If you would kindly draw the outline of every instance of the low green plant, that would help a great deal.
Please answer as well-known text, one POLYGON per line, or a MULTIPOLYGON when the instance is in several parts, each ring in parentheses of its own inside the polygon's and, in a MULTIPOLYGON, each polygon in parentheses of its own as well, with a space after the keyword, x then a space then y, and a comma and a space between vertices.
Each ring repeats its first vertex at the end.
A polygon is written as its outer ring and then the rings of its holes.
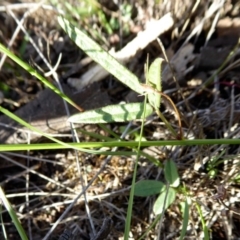
MULTIPOLYGON (((170 159, 165 162, 163 170, 164 170, 165 183, 161 181, 155 180, 142 180, 136 183, 135 185, 134 196, 145 197, 158 194, 158 196, 155 202, 153 207, 153 211, 155 215, 162 215, 167 208, 174 202, 176 197, 176 193, 179 191, 178 188, 180 184, 180 179, 178 174, 177 167, 174 161, 170 159)), ((189 200, 187 200, 182 204, 183 214, 183 225, 180 239, 182 239, 184 236, 187 228, 189 216, 189 200)))
POLYGON ((176 195, 176 189, 179 185, 180 184, 180 180, 178 174, 176 164, 171 160, 167 160, 164 166, 164 173, 165 179, 167 183, 165 185, 163 182, 155 180, 142 180, 138 182, 135 186, 135 193, 134 191, 135 196, 147 197, 152 195, 159 194, 159 195, 153 207, 153 211, 156 215, 160 214, 166 209, 174 202, 176 195), (170 185, 169 189, 167 189, 167 185, 170 185), (167 193, 168 190, 168 195, 167 193))
POLYGON ((180 180, 176 165, 174 161, 170 159, 166 161, 163 168, 164 174, 165 182, 160 181, 156 180, 141 180, 135 184, 134 189, 134 195, 140 197, 148 197, 154 195, 158 195, 153 206, 153 211, 156 216, 156 219, 143 235, 139 238, 143 240, 146 235, 156 224, 162 218, 164 213, 166 209, 168 209, 175 200, 177 194, 185 196, 185 202, 180 202, 179 206, 182 213, 182 228, 179 239, 181 240, 185 237, 188 225, 190 208, 195 206, 199 214, 201 221, 204 234, 204 239, 207 240, 209 239, 209 230, 206 225, 202 213, 201 209, 198 203, 194 200, 194 206, 192 203, 191 196, 188 196, 188 190, 184 187, 180 186, 180 180))

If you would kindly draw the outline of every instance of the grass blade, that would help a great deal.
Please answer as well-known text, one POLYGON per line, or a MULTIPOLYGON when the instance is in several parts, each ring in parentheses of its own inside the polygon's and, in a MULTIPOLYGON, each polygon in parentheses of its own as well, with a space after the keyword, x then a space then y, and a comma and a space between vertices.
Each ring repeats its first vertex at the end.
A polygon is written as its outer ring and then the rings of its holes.
POLYGON ((15 62, 23 68, 33 76, 34 76, 41 81, 41 82, 52 90, 62 98, 81 112, 83 109, 76 104, 67 96, 63 93, 46 79, 34 69, 29 65, 23 61, 6 48, 1 44, 0 45, 0 51, 2 51, 4 53, 15 62))
POLYGON ((18 231, 19 235, 20 235, 22 240, 28 240, 28 238, 19 220, 18 219, 18 218, 15 212, 5 195, 1 187, 0 188, 0 199, 1 199, 3 204, 7 210, 14 224, 18 231))
POLYGON ((187 198, 185 202, 184 201, 183 212, 183 224, 180 237, 179 240, 183 240, 183 239, 185 236, 188 224, 189 218, 189 205, 190 199, 187 198))
MULTIPOLYGON (((0 144, 0 152, 5 151, 11 151, 34 150, 42 150, 65 149, 75 149, 85 151, 90 148, 113 147, 125 147, 136 148, 138 145, 138 141, 113 141, 109 142, 91 142, 73 143, 69 143, 62 145, 59 143, 32 143, 31 145, 27 144, 0 144), (84 148, 84 150, 81 149, 84 148)), ((141 147, 164 146, 194 146, 222 144, 240 145, 240 139, 196 139, 194 140, 181 140, 183 141, 175 140, 153 141, 144 141, 141 143, 141 147)), ((158 163, 156 160, 156 165, 158 163)))
POLYGON ((196 203, 196 207, 198 211, 200 219, 201 219, 202 226, 204 234, 204 240, 209 240, 209 234, 207 226, 206 226, 204 218, 202 214, 202 211, 198 203, 196 203))

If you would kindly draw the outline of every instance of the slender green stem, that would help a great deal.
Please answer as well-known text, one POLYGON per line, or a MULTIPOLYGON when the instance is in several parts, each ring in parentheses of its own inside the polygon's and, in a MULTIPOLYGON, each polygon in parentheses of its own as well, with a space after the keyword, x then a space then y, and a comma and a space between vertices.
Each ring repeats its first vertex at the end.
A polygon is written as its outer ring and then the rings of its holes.
MULTIPOLYGON (((121 142, 115 141, 111 142, 96 142, 74 143, 67 143, 64 145, 57 143, 40 143, 28 145, 29 144, 0 144, 0 152, 7 151, 15 151, 36 150, 44 150, 63 149, 67 149, 72 148, 83 151, 85 147, 85 149, 93 148, 110 147, 127 147, 134 148, 138 146, 138 141, 123 141, 121 142)), ((231 145, 240 145, 240 139, 196 139, 194 140, 180 140, 182 141, 177 140, 155 141, 144 141, 141 143, 141 147, 160 146, 177 146, 210 145, 222 144, 231 145)), ((102 152, 97 152, 100 153, 102 152)))
POLYGON ((132 181, 130 194, 128 203, 127 216, 127 220, 125 224, 124 239, 124 240, 128 240, 129 238, 129 234, 131 225, 131 221, 133 204, 134 195, 135 189, 135 185, 137 173, 138 160, 139 160, 141 153, 140 149, 141 147, 143 133, 145 116, 146 110, 147 98, 145 95, 144 108, 144 113, 141 126, 140 135, 138 143, 137 152, 137 156, 134 168, 133 176, 132 181))
POLYGON ((159 117, 165 124, 168 129, 173 135, 177 140, 177 135, 178 135, 171 125, 164 116, 158 109, 155 109, 156 112, 159 117))
POLYGON ((161 214, 159 214, 147 229, 145 232, 138 240, 147 239, 145 238, 147 234, 148 234, 150 230, 154 228, 155 226, 159 221, 161 217, 161 214))

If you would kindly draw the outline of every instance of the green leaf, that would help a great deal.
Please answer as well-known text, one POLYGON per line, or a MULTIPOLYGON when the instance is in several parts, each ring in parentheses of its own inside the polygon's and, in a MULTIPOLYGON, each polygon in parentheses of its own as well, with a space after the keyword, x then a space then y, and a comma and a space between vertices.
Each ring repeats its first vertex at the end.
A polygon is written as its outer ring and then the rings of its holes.
POLYGON ((141 86, 137 77, 126 68, 118 62, 118 61, 102 48, 94 41, 83 32, 74 26, 67 20, 62 17, 58 17, 58 21, 60 25, 69 36, 75 43, 78 46, 88 55, 95 61, 99 64, 124 84, 136 92, 142 94, 143 92, 142 86, 141 86))
POLYGON ((162 214, 163 210, 167 209, 174 201, 176 196, 176 193, 174 189, 170 187, 168 191, 166 190, 160 194, 160 195, 157 199, 155 203, 154 202, 153 210, 156 215, 161 214, 162 214), (166 198, 165 206, 164 205, 164 204, 165 196, 166 198), (166 192, 167 194, 167 198, 166 196, 166 192))
POLYGON ((137 196, 145 197, 161 193, 164 189, 165 191, 165 186, 162 182, 154 180, 141 180, 135 184, 135 190, 134 195, 137 196))
POLYGON ((150 66, 148 74, 148 79, 150 84, 154 86, 158 91, 162 91, 161 82, 161 70, 162 62, 165 60, 161 58, 158 58, 154 60, 154 61, 150 66))
MULTIPOLYGON (((149 83, 147 83, 155 89, 161 92, 162 91, 161 82, 161 67, 163 61, 165 61, 161 58, 158 58, 154 60, 154 61, 151 65, 148 72, 148 76, 147 81, 148 79, 149 83)), ((148 94, 148 97, 149 103, 157 109, 160 108, 161 96, 160 94, 156 93, 150 93, 152 94, 148 94)))
MULTIPOLYGON (((127 103, 129 104, 110 105, 105 107, 76 114, 72 116, 68 119, 69 122, 78 123, 101 123, 120 122, 124 122, 143 118, 144 110, 144 104, 142 103, 127 103)), ((152 107, 148 104, 146 106, 146 112, 145 117, 149 116, 153 111, 152 107)))
POLYGON ((187 198, 185 202, 182 204, 183 220, 183 224, 180 237, 179 240, 182 240, 185 236, 188 224, 189 218, 189 207, 190 199, 187 198))
POLYGON ((179 175, 178 174, 177 167, 174 161, 172 160, 167 160, 165 164, 164 171, 165 179, 169 182, 170 186, 174 187, 178 187, 180 183, 179 175))

